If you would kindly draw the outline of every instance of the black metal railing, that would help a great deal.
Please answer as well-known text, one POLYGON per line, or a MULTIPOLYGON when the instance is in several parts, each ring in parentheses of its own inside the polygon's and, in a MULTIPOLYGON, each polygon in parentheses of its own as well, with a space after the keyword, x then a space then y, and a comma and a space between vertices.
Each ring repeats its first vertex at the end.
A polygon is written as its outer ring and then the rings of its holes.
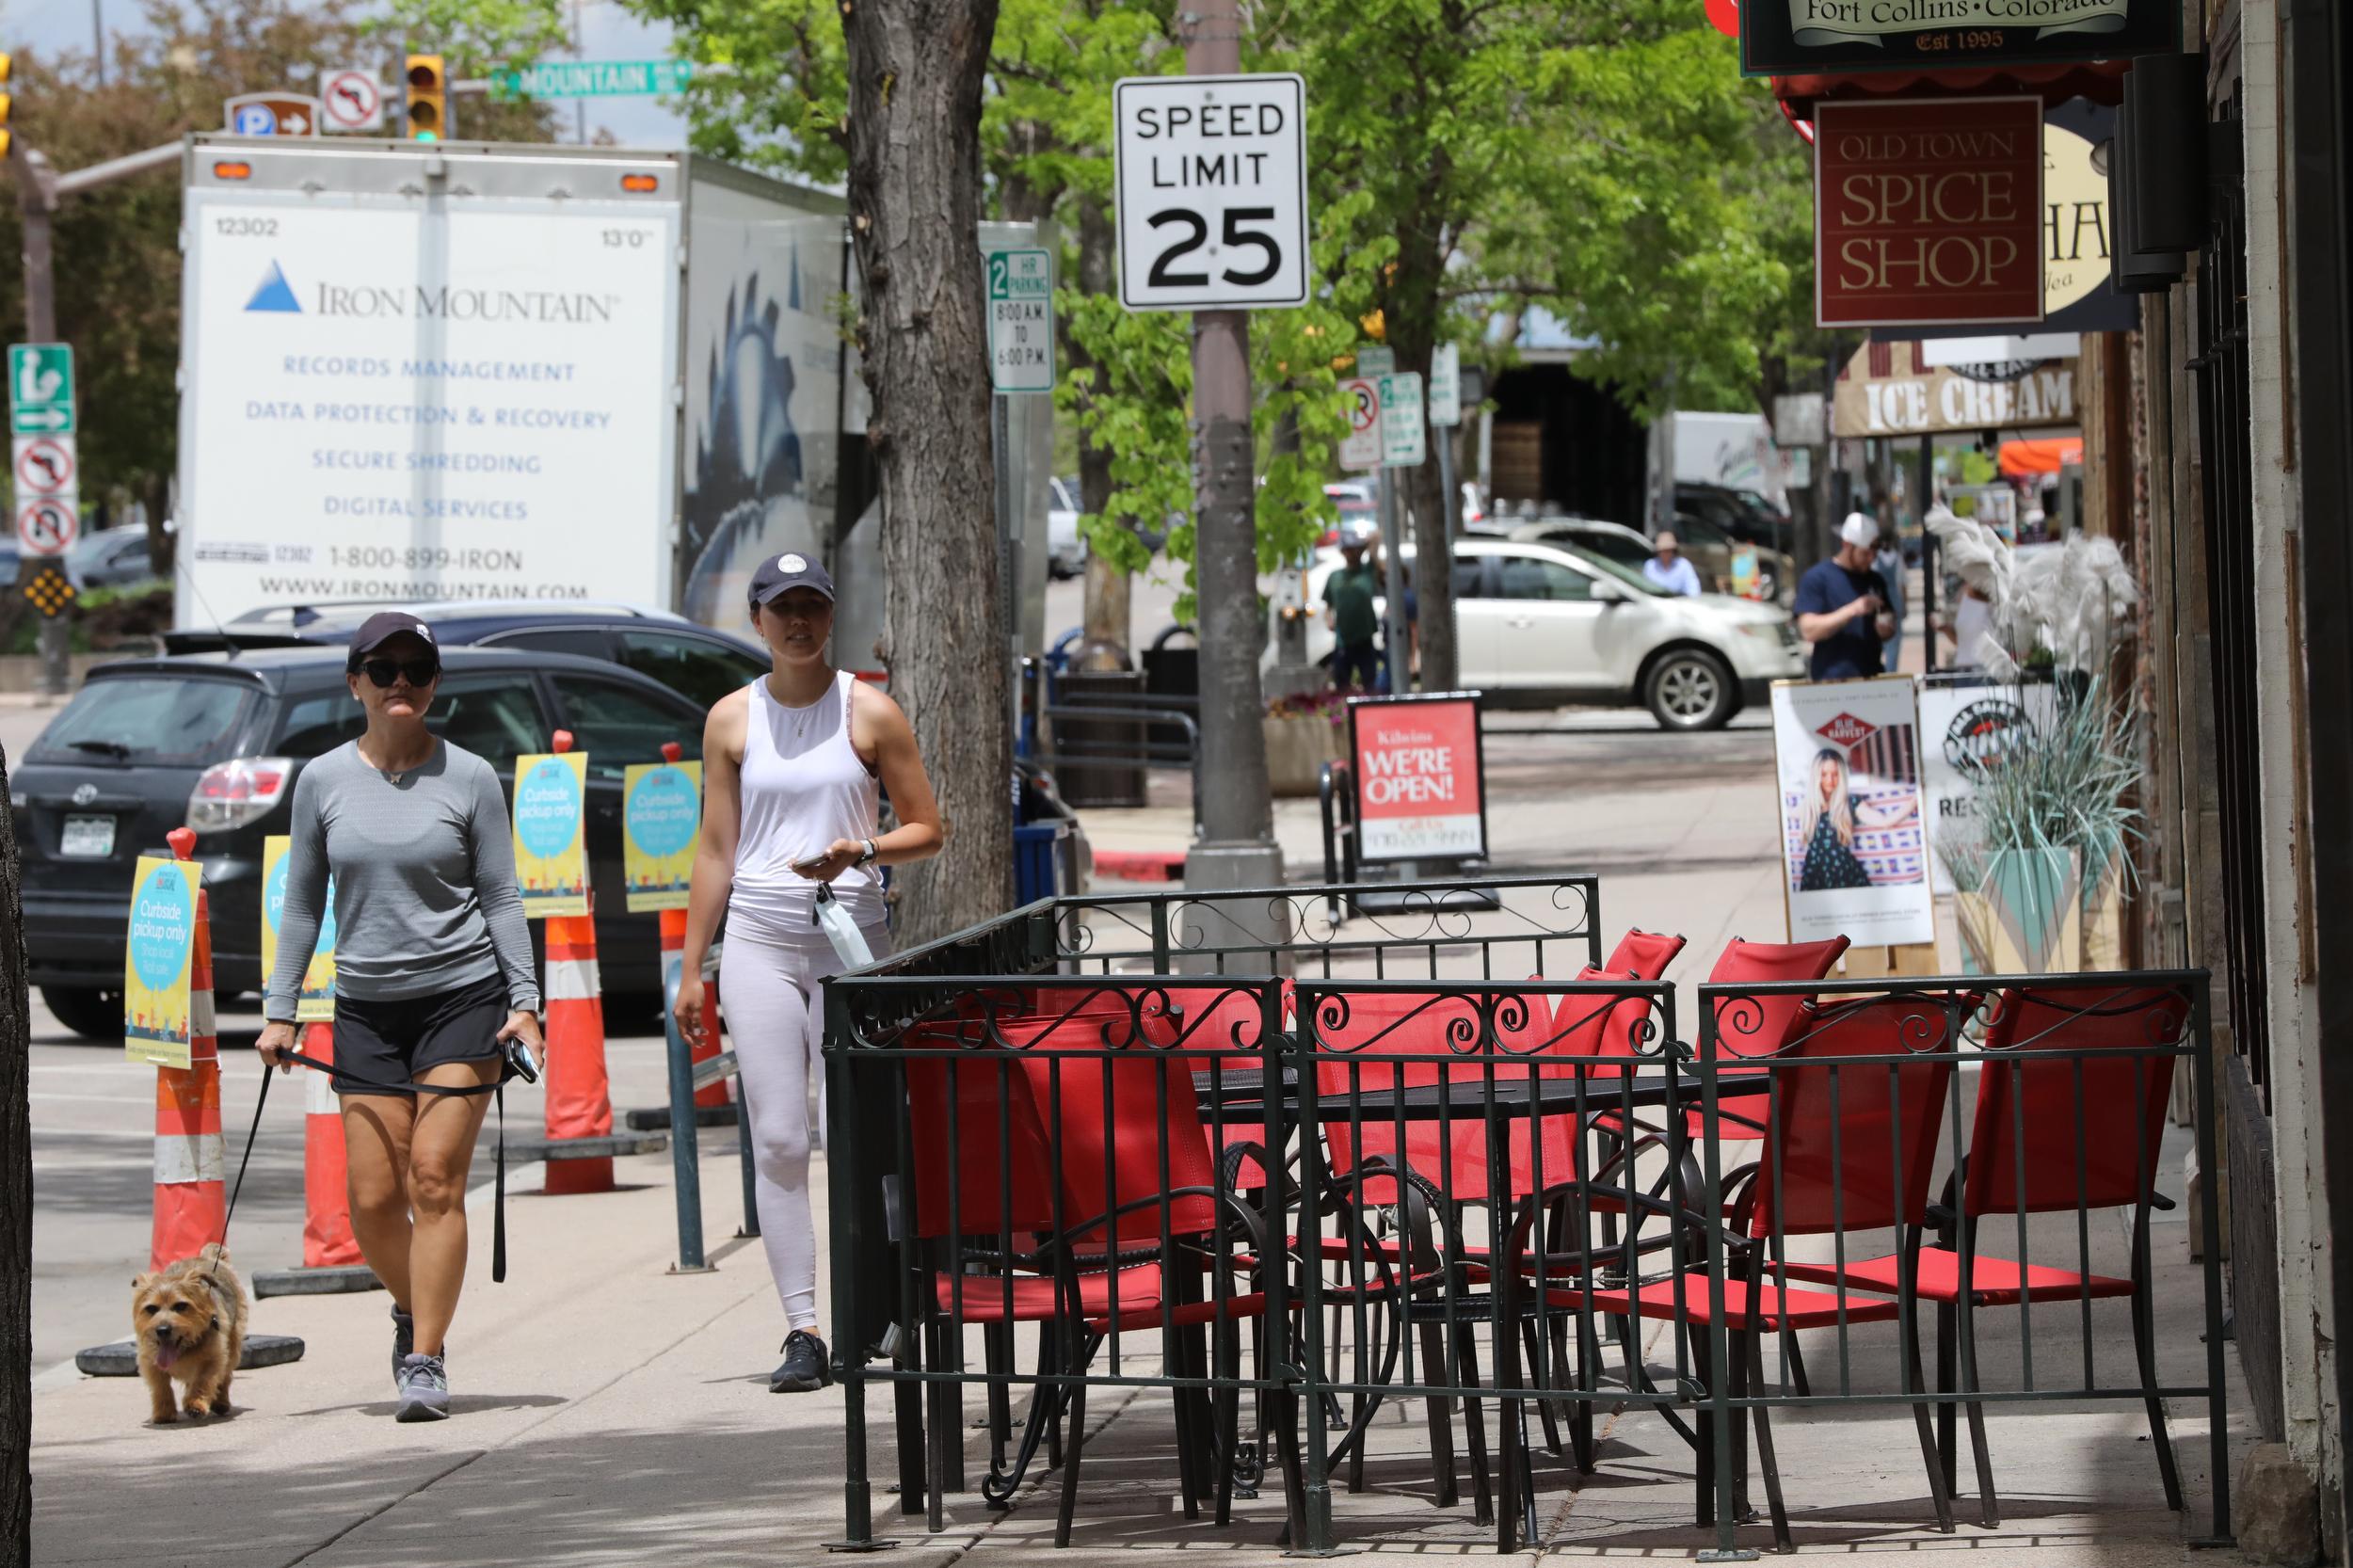
MULTIPOLYGON (((2215 1200, 2204 1193, 2205 1376, 2185 1380, 2157 1335, 2148 1215, 2166 1205, 2156 1156, 2170 1073, 2202 1074, 2210 1046, 2202 972, 1705 985, 1685 1016, 1670 984, 1599 972, 1598 888, 1592 877, 1481 879, 1491 911, 1451 904, 1465 883, 1412 884, 1408 911, 1332 924, 1328 888, 1046 901, 835 982, 827 989, 827 1122, 836 1344, 847 1406, 849 1538, 872 1539, 864 1389, 893 1388, 902 1511, 945 1525, 945 1495, 966 1489, 963 1391, 979 1391, 989 1434, 982 1500, 1000 1508, 1044 1465, 1062 1470, 1058 1540, 1067 1540, 1080 1491, 1090 1389, 1167 1388, 1176 1490, 1188 1520, 1280 1480, 1289 1545, 1317 1552, 1334 1545, 1333 1488, 1361 1489, 1375 1413, 1395 1399, 1421 1405, 1437 1505, 1455 1506, 1466 1455, 1474 1511, 1507 1552, 1534 1538, 1539 1469, 1593 1469, 1596 1406, 1651 1411, 1691 1445, 1695 1515, 1737 1554, 1753 1453, 1779 1542, 1789 1534, 1771 1418, 1785 1408, 1913 1406, 1940 1522, 1951 1522, 1961 1420, 1967 1420, 1981 1515, 1996 1509, 1985 1411, 2024 1401, 2141 1401, 2150 1412, 2168 1500, 2182 1506, 2162 1401, 2204 1400, 2213 1425, 2215 1535, 2227 1532, 2215 1200), (2097 1330, 2121 1310, 2136 1341, 2127 1376, 2097 1330), (1919 1347, 1931 1320, 1938 1348, 1932 1379, 1919 1347)), ((2200 1096, 2195 1132, 2210 1170, 2214 1119, 2200 1096)))

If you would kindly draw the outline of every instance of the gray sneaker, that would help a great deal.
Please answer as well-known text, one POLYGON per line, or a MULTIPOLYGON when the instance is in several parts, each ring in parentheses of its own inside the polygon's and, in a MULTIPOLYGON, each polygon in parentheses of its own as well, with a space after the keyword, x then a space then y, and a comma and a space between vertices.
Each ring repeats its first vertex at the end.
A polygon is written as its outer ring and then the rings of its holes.
POLYGON ((414 1331, 413 1317, 394 1307, 391 1313, 394 1327, 393 1348, 392 1354, 392 1371, 396 1396, 401 1388, 401 1372, 403 1362, 414 1350, 414 1331))
POLYGON ((412 1353, 404 1356, 398 1375, 399 1403, 395 1418, 403 1423, 444 1419, 449 1414, 449 1387, 442 1356, 412 1353))

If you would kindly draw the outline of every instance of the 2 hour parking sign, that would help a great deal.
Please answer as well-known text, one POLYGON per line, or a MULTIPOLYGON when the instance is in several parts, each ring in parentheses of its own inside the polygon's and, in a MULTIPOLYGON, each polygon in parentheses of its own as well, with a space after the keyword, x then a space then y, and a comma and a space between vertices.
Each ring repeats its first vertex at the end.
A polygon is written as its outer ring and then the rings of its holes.
POLYGON ((1128 78, 1115 87, 1115 184, 1121 298, 1130 311, 1297 307, 1306 299, 1308 272, 1303 80, 1294 73, 1128 78))

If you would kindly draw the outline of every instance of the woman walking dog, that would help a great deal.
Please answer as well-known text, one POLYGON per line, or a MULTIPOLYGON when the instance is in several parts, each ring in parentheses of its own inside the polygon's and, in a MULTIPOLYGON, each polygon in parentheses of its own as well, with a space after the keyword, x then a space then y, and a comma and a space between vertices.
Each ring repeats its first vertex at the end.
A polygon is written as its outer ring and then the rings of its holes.
POLYGON ((414 616, 391 611, 368 617, 352 642, 346 681, 367 713, 364 734, 305 766, 296 784, 286 893, 258 1049, 265 1063, 285 1067, 296 1046, 296 1002, 316 939, 331 876, 337 926, 334 1088, 341 1098, 353 1227, 363 1256, 392 1297, 394 1380, 400 1421, 441 1419, 450 1409, 444 1344, 461 1289, 467 1252, 466 1177, 490 1089, 502 1080, 508 1040, 539 1048, 539 995, 516 878, 504 791, 489 762, 437 738, 425 725, 441 671, 430 629, 414 616), (440 1086, 442 1094, 395 1086, 440 1086))
POLYGON ((890 696, 833 667, 825 658, 836 600, 830 576, 817 563, 789 552, 760 564, 750 586, 751 621, 775 661, 772 673, 713 705, 703 748, 705 796, 675 1014, 686 1039, 699 1038, 704 1004, 702 965, 723 910, 727 915, 720 980, 752 1137, 760 1233, 788 1322, 782 1360, 770 1380, 772 1392, 813 1392, 830 1380, 816 1308, 814 1233, 808 1189, 810 1080, 822 1087, 822 984, 840 967, 814 917, 817 888, 826 883, 878 957, 889 948, 878 868, 935 856, 944 840, 936 800, 906 718, 890 696), (878 787, 888 790, 901 825, 887 835, 878 832, 878 787))

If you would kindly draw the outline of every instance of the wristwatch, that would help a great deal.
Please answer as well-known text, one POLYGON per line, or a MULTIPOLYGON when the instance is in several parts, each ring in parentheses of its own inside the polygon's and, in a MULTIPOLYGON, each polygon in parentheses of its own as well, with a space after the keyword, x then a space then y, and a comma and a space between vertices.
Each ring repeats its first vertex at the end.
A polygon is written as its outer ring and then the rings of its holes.
POLYGON ((862 840, 863 849, 854 864, 859 866, 865 865, 878 858, 879 851, 876 841, 872 838, 862 840))

